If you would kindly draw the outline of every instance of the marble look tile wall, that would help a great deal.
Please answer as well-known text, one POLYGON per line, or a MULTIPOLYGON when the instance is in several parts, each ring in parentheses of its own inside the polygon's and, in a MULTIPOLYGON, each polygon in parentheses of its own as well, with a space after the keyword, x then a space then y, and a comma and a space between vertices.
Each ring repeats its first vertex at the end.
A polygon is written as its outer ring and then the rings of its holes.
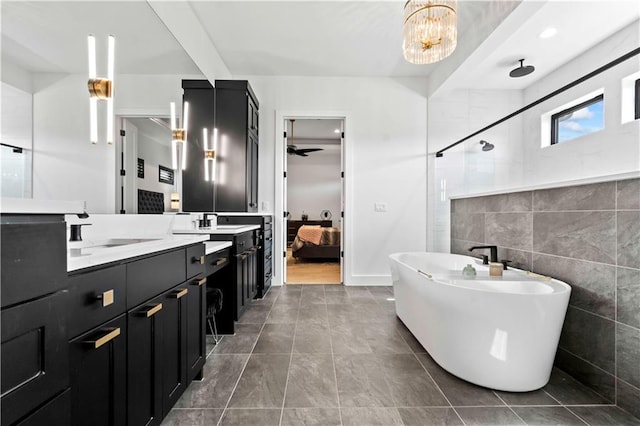
POLYGON ((474 245, 497 244, 499 259, 511 259, 515 267, 558 278, 572 285, 572 293, 555 362, 561 368, 619 406, 640 417, 640 178, 610 182, 451 200, 451 252, 469 255, 468 248, 474 245))

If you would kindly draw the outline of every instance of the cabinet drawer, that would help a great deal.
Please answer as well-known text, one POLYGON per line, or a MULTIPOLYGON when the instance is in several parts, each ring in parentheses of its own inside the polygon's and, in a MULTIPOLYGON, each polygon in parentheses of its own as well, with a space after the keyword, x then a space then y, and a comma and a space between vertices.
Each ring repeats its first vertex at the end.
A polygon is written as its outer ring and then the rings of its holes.
POLYGON ((212 274, 216 272, 220 269, 229 264, 230 256, 230 249, 226 249, 214 253, 210 253, 210 254, 206 256, 205 265, 205 275, 207 276, 212 274))
POLYGON ((71 424, 71 416, 70 412, 71 404, 71 392, 69 388, 62 393, 17 424, 16 426, 37 426, 46 425, 59 426, 71 424))
POLYGON ((205 248, 204 244, 198 244, 186 248, 186 271, 187 273, 186 278, 190 278, 203 273, 205 269, 202 257, 204 256, 204 252, 205 248))
POLYGON ((69 386, 69 372, 68 345, 65 327, 66 303, 67 292, 59 292, 52 295, 13 307, 2 311, 1 316, 2 341, 1 348, 1 415, 3 424, 11 424, 69 386))
POLYGON ((177 283, 186 281, 186 273, 185 258, 186 254, 184 249, 178 250, 133 262, 126 265, 127 287, 127 296, 126 300, 128 309, 138 305, 171 288, 177 283))
POLYGON ((236 254, 241 253, 250 248, 254 246, 254 233, 253 231, 247 232, 236 237, 236 245, 235 243, 236 254))
POLYGON ((114 267, 69 277, 70 287, 68 319, 68 336, 73 337, 125 312, 126 308, 126 265, 119 265, 114 267))

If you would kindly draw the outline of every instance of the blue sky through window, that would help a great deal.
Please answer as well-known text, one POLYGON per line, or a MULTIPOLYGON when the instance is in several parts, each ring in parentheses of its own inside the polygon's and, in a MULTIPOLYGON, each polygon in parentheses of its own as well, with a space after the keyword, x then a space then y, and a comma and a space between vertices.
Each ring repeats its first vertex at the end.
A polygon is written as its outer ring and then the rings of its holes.
POLYGON ((565 141, 574 139, 604 129, 604 100, 602 99, 596 102, 577 110, 562 115, 558 117, 558 137, 556 143, 560 143, 565 141))

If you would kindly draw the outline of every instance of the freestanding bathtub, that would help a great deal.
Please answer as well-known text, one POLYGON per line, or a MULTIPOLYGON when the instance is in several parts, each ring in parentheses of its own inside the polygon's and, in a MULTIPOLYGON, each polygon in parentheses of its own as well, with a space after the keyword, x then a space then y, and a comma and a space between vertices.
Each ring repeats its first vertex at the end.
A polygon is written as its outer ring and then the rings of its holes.
POLYGON ((474 384, 498 390, 520 392, 536 390, 544 386, 549 379, 568 303, 571 287, 564 282, 514 269, 504 271, 503 277, 489 277, 488 267, 473 257, 451 254, 423 253, 398 253, 390 255, 390 260, 397 315, 440 366, 451 373, 474 384), (470 263, 478 270, 475 278, 463 278, 462 268, 470 263))

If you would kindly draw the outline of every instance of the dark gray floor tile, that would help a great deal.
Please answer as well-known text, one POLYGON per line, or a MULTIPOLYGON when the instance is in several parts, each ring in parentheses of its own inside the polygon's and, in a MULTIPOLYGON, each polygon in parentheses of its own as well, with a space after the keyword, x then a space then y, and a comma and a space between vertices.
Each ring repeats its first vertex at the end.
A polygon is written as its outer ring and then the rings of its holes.
POLYGON ((554 367, 549 383, 543 389, 563 405, 594 404, 606 404, 609 402, 604 397, 585 386, 564 372, 554 367))
POLYGON ((426 372, 414 354, 396 354, 392 355, 384 354, 380 354, 385 380, 387 381, 393 399, 396 406, 412 407, 413 406, 448 406, 449 404, 430 376, 426 372))
POLYGON ((364 336, 373 353, 414 353, 409 346, 401 336, 394 324, 380 325, 382 324, 369 323, 371 324, 363 324, 361 328, 364 336))
POLYGON ((472 384, 456 377, 442 369, 428 354, 415 354, 420 361, 431 375, 437 384, 449 400, 453 406, 496 406, 505 404, 496 396, 492 390, 478 386, 472 384))
POLYGON ((295 303, 289 304, 277 304, 273 306, 267 317, 266 322, 268 324, 295 324, 298 318, 299 302, 295 300, 295 303))
POLYGON ((559 369, 597 393, 601 395, 609 402, 615 401, 615 376, 591 364, 560 348, 556 352, 555 364, 559 369))
POLYGON ((551 397, 543 389, 530 392, 510 392, 494 391, 508 406, 530 405, 558 405, 558 402, 551 397))
POLYGON ((383 358, 374 354, 358 354, 354 355, 334 355, 338 391, 341 407, 387 407, 394 406, 394 401, 388 384, 383 373, 383 358))
POLYGON ((271 308, 270 306, 258 305, 251 305, 244 313, 239 319, 238 323, 243 324, 253 323, 254 324, 262 324, 265 322, 271 308))
POLYGON ((624 410, 639 418, 640 418, 640 389, 632 386, 620 380, 617 380, 617 405, 624 410))
POLYGON ((384 426, 399 425, 403 425, 403 422, 397 409, 398 408, 341 408, 342 420, 344 426, 370 426, 379 425, 384 426))
POLYGON ((617 323, 616 326, 616 343, 617 365, 617 376, 626 382, 636 387, 640 388, 640 329, 638 329, 617 323))
POLYGON ((297 426, 301 425, 310 426, 341 426, 341 418, 339 408, 293 408, 291 409, 284 409, 282 415, 282 421, 281 426, 297 426))
POLYGON ((291 408, 322 407, 338 407, 338 400, 334 367, 331 354, 293 354, 289 371, 284 407, 291 408))
POLYGON ((327 305, 323 304, 310 304, 300 308, 298 316, 298 323, 306 324, 307 323, 328 324, 327 305))
POLYGON ((287 377, 287 370, 289 366, 290 356, 277 354, 252 354, 250 357, 229 403, 229 407, 234 408, 281 408, 282 404, 287 377))
POLYGON ((295 329, 295 324, 265 324, 253 351, 255 353, 284 353, 288 354, 292 351, 295 329))
POLYGON ((373 296, 374 293, 393 294, 393 286, 389 285, 385 285, 383 286, 366 286, 366 287, 373 296))
POLYGON ((230 354, 251 353, 260 333, 261 325, 257 324, 236 324, 236 334, 234 335, 223 336, 221 341, 214 347, 214 353, 219 354, 230 354))
POLYGON ((351 325, 358 320, 357 314, 355 310, 353 305, 349 303, 343 303, 341 304, 329 304, 326 306, 328 314, 328 322, 331 327, 342 325, 351 325))
POLYGON ((325 294, 329 292, 344 292, 345 286, 340 284, 327 284, 323 285, 325 292, 325 294))
POLYGON ((300 299, 301 306, 311 304, 326 304, 324 289, 313 291, 307 291, 303 290, 302 295, 300 299))
POLYGON ((414 353, 426 353, 426 350, 420 343, 413 335, 409 329, 396 317, 396 322, 395 320, 396 327, 400 334, 404 340, 409 346, 414 353))
POLYGON ((640 425, 640 419, 633 416, 617 407, 611 406, 604 406, 602 407, 570 407, 569 409, 575 414, 592 426, 635 426, 640 425))
POLYGON ((222 426, 248 426, 252 425, 269 426, 279 426, 281 414, 281 409, 226 409, 219 425, 222 426))
POLYGON ((214 354, 208 358, 204 368, 204 377, 203 381, 191 383, 182 396, 177 402, 175 407, 180 408, 224 408, 228 401, 241 374, 243 368, 248 359, 248 355, 241 354, 233 355, 220 355, 214 354))
POLYGON ((351 303, 350 300, 349 295, 345 292, 327 292, 325 295, 325 300, 327 305, 342 304, 347 304, 351 303))
POLYGON ((467 426, 494 426, 503 425, 507 426, 522 425, 526 424, 522 420, 507 407, 463 407, 455 409, 467 426))
POLYGON ((222 409, 172 409, 165 418, 162 423, 162 426, 200 426, 217 424, 224 410, 222 409))
POLYGON ((330 336, 334 355, 335 354, 343 354, 372 353, 372 349, 369 345, 368 340, 358 329, 358 325, 343 323, 344 324, 332 325, 330 328, 330 336))
POLYGON ((584 426, 587 424, 564 407, 513 407, 513 409, 516 413, 527 425, 536 426, 568 426, 579 425, 584 426))
POLYGON ((295 334, 293 351, 296 353, 331 353, 332 351, 331 341, 328 324, 317 324, 311 323, 309 324, 298 324, 296 330, 295 334))
POLYGON ((420 407, 414 407, 410 408, 397 408, 403 421, 404 425, 411 426, 423 426, 427 425, 432 426, 462 426, 463 424, 460 418, 452 408, 420 407))

